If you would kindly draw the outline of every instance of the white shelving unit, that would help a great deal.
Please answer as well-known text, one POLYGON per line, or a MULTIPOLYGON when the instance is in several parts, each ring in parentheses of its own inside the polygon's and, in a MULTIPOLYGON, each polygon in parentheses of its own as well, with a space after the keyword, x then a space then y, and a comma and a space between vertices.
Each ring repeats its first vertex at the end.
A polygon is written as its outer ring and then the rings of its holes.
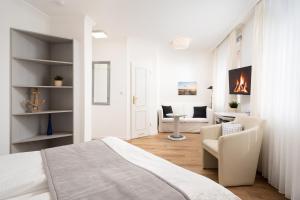
POLYGON ((40 150, 44 148, 48 148, 73 143, 73 120, 74 122, 73 110, 73 40, 15 29, 11 29, 11 153, 19 152, 40 150), (46 100, 45 104, 41 108, 41 112, 29 112, 28 108, 26 104, 30 98, 31 90, 34 88, 39 89, 42 98, 46 100), (64 86, 53 86, 53 78, 58 75, 64 77, 64 86), (53 135, 47 135, 48 118, 51 114, 53 131, 53 135))

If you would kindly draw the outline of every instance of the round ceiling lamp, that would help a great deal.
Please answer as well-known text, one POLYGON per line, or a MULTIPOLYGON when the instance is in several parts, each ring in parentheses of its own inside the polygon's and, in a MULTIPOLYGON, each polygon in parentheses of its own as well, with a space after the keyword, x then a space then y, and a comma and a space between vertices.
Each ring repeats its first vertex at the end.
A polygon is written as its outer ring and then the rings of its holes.
POLYGON ((190 45, 191 39, 187 37, 176 37, 175 39, 171 41, 171 45, 174 49, 179 50, 183 50, 188 49, 190 45))

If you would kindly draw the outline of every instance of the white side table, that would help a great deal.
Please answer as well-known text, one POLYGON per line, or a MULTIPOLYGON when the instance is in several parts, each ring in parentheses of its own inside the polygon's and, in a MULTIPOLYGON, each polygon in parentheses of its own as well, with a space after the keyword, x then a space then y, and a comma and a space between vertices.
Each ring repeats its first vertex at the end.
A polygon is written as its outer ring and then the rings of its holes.
POLYGON ((166 115, 169 117, 174 118, 174 133, 169 135, 168 134, 168 139, 176 141, 178 141, 186 139, 187 138, 183 135, 181 135, 178 129, 178 126, 180 117, 184 117, 187 115, 176 114, 170 113, 166 115))

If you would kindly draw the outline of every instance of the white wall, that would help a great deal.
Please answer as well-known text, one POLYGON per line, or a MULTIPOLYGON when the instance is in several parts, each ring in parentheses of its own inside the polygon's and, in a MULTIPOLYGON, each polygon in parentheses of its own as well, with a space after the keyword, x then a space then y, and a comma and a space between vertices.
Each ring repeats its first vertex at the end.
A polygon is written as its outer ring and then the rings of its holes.
POLYGON ((92 138, 99 138, 107 136, 114 136, 122 138, 127 138, 129 128, 127 112, 128 112, 127 106, 127 95, 129 95, 127 91, 129 86, 128 81, 127 50, 127 42, 126 38, 110 38, 106 39, 93 39, 93 61, 111 61, 110 94, 110 105, 93 105, 91 113, 92 127, 92 138))
POLYGON ((10 129, 10 28, 14 28, 26 30, 48 34, 50 29, 49 17, 43 13, 21 0, 1 0, 0 5, 0 60, 0 90, 3 95, 0 100, 0 108, 1 112, 0 119, 1 130, 0 137, 0 154, 5 154, 9 153, 10 129))
POLYGON ((164 47, 161 47, 159 53, 159 64, 160 70, 159 72, 160 104, 182 104, 182 103, 198 105, 210 105, 211 91, 207 89, 212 83, 212 57, 211 53, 198 51, 188 50, 180 51, 182 50, 175 50, 168 46, 164 47), (197 81, 197 95, 195 96, 189 95, 179 96, 177 84, 180 81, 197 81))

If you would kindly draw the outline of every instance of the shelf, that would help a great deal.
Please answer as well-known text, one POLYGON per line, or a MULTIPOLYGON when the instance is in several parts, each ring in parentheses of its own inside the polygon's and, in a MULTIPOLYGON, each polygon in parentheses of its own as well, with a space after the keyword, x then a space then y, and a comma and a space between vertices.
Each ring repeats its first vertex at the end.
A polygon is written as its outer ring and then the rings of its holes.
POLYGON ((14 59, 23 61, 32 62, 43 64, 54 65, 65 65, 72 66, 73 64, 72 62, 58 61, 52 60, 38 59, 22 58, 18 57, 14 57, 14 59))
POLYGON ((33 37, 40 40, 49 42, 54 43, 71 43, 74 41, 70 38, 64 38, 55 36, 51 36, 39 33, 32 32, 30 31, 26 31, 18 29, 12 29, 15 31, 22 33, 31 37, 33 37))
POLYGON ((50 110, 46 111, 37 112, 29 113, 31 112, 24 113, 20 113, 12 114, 15 116, 20 116, 35 115, 49 114, 53 114, 66 113, 74 112, 71 110, 50 110))
POLYGON ((74 87, 72 86, 43 86, 27 85, 15 85, 12 87, 19 88, 43 88, 48 89, 46 88, 53 89, 71 89, 74 87))
POLYGON ((40 135, 27 139, 20 140, 18 141, 12 142, 12 144, 16 144, 32 142, 47 140, 66 137, 70 137, 74 134, 67 132, 63 132, 61 133, 56 133, 52 135, 40 135))

